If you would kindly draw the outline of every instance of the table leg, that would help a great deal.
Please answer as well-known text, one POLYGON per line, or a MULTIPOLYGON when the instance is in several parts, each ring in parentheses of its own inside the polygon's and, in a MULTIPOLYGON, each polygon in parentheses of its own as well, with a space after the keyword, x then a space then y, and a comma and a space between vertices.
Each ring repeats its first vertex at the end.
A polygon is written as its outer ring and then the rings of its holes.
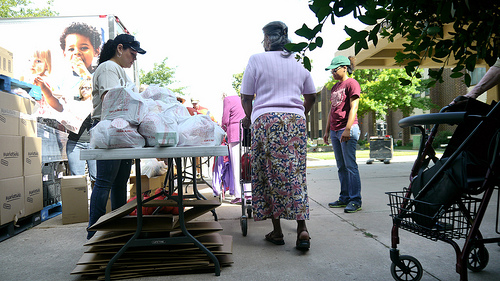
MULTIPOLYGON (((190 238, 197 247, 201 250, 214 262, 215 270, 215 275, 220 277, 220 265, 218 260, 212 252, 211 252, 200 242, 189 233, 186 228, 184 218, 184 209, 182 200, 183 200, 182 178, 178 179, 178 185, 179 199, 178 203, 179 207, 179 221, 182 232, 185 236, 190 238)), ((180 157, 175 159, 177 167, 181 167, 182 161, 180 157)), ((195 165, 192 166, 196 169, 195 165)))

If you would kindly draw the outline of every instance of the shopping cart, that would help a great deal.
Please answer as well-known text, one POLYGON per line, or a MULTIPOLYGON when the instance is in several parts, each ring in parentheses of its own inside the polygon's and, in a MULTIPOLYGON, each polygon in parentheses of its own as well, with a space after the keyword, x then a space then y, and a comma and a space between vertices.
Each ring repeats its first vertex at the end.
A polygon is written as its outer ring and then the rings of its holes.
MULTIPOLYGON (((399 228, 434 241, 442 241, 452 245, 456 254, 456 269, 460 276, 460 280, 467 280, 467 268, 474 272, 483 270, 489 262, 489 255, 485 243, 499 243, 500 237, 484 238, 479 229, 494 189, 498 186, 500 129, 500 109, 498 105, 487 105, 476 100, 470 99, 443 108, 440 113, 413 116, 400 120, 399 124, 402 128, 411 126, 419 128, 422 134, 422 140, 417 158, 411 171, 409 187, 397 192, 387 192, 393 225, 391 235, 390 257, 392 262, 391 273, 395 280, 420 280, 423 273, 422 264, 415 258, 408 255, 400 255, 397 246, 400 242, 399 228), (458 125, 441 158, 437 158, 432 143, 437 132, 439 124, 458 125), (427 135, 423 125, 435 124, 433 128, 427 135), (457 239, 465 239, 462 249, 457 242, 457 239)), ((498 224, 498 210, 497 212, 495 233, 500 234, 498 224)))
POLYGON ((245 190, 245 185, 251 184, 251 167, 250 158, 251 154, 250 150, 251 146, 251 130, 243 127, 240 120, 240 135, 242 140, 240 143, 240 179, 242 210, 242 215, 240 219, 240 223, 242 231, 243 236, 247 236, 248 224, 247 219, 252 217, 252 205, 251 198, 252 190, 245 190))

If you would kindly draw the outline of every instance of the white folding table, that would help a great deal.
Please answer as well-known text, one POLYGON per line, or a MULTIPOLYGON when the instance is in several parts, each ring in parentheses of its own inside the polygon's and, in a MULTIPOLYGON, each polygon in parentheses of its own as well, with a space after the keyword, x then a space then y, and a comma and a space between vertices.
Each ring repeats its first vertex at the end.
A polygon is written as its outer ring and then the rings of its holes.
POLYGON ((214 262, 215 268, 215 275, 220 276, 220 265, 216 257, 209 250, 187 231, 184 219, 183 191, 182 184, 183 169, 182 158, 192 157, 223 156, 228 155, 228 146, 192 146, 190 147, 157 147, 135 148, 103 149, 94 149, 82 150, 80 153, 80 159, 85 160, 107 160, 130 159, 135 159, 135 163, 136 175, 141 175, 140 158, 157 158, 168 159, 169 170, 173 170, 173 165, 174 159, 177 170, 177 188, 178 196, 170 197, 176 201, 179 209, 179 221, 181 230, 184 235, 183 237, 147 238, 138 238, 142 230, 143 214, 142 215, 143 198, 141 188, 141 179, 136 182, 137 206, 137 228, 135 233, 130 239, 114 256, 109 262, 106 268, 105 275, 105 280, 110 280, 111 267, 114 263, 129 247, 167 245, 190 242, 195 244, 201 250, 214 262))

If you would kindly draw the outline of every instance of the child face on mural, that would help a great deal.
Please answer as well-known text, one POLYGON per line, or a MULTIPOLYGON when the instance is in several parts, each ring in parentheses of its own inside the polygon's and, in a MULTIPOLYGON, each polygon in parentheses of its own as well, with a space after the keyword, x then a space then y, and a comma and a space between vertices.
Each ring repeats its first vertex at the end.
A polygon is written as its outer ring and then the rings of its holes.
POLYGON ((78 34, 70 34, 66 36, 66 46, 64 52, 64 56, 71 62, 73 70, 78 74, 90 70, 92 63, 94 56, 95 58, 96 53, 88 37, 78 34))
POLYGON ((46 70, 46 62, 42 58, 35 56, 31 59, 32 65, 31 70, 32 74, 37 75, 43 75, 46 70))

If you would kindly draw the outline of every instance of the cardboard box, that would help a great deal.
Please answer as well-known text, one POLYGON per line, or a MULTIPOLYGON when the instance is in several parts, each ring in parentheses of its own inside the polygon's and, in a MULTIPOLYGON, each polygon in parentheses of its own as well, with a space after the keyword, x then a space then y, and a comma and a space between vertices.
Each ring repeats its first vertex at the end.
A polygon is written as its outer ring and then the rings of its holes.
POLYGON ((62 223, 67 224, 87 222, 89 218, 88 207, 88 190, 86 176, 82 175, 83 176, 64 176, 61 180, 62 211, 62 223))
POLYGON ((0 74, 12 77, 13 75, 13 53, 4 48, 0 47, 0 74))
MULTIPOLYGON (((0 91, 0 108, 6 109, 14 112, 27 114, 29 115, 33 114, 36 102, 34 100, 26 98, 4 91, 0 91)), ((19 117, 19 115, 16 116, 19 117)))
POLYGON ((19 136, 14 136, 0 135, 0 179, 19 177, 23 175, 23 151, 22 138, 19 136))
POLYGON ((35 137, 22 137, 23 141, 23 175, 26 176, 38 174, 41 174, 42 156, 42 142, 41 138, 35 137))
POLYGON ((24 216, 24 177, 15 177, 13 178, 1 179, 0 182, 0 225, 6 224, 24 216))
POLYGON ((18 134, 21 136, 33 137, 37 137, 37 120, 34 116, 21 113, 20 115, 19 122, 19 130, 18 134))
POLYGON ((20 122, 19 113, 8 109, 3 108, 3 105, 0 104, 0 135, 11 135, 15 136, 19 135, 20 122))
POLYGON ((25 214, 23 215, 27 216, 33 214, 42 210, 43 208, 43 191, 42 174, 41 173, 37 174, 31 175, 24 177, 24 194, 25 200, 24 204, 25 214))
MULTIPOLYGON (((141 190, 144 194, 145 191, 150 190, 154 191, 159 188, 162 188, 165 176, 159 176, 151 178, 149 178, 145 175, 141 175, 141 190)), ((130 179, 130 198, 136 196, 136 176, 131 176, 130 179)))

